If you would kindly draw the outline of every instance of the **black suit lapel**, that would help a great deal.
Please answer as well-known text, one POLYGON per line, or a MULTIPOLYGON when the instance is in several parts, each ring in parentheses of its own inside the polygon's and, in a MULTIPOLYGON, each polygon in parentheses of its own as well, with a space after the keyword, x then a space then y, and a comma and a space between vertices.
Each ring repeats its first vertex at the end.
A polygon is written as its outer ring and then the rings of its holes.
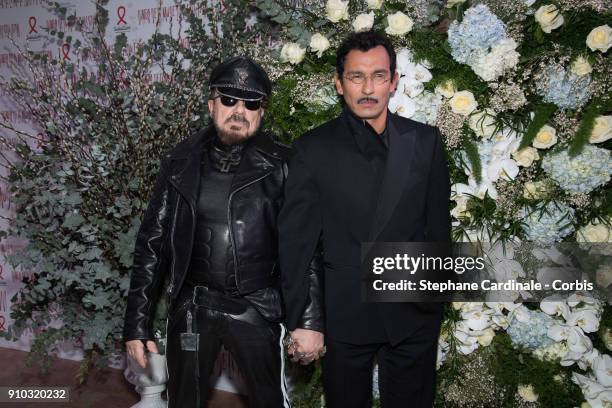
POLYGON ((399 129, 395 123, 393 115, 389 121, 389 148, 382 185, 379 194, 376 210, 370 232, 370 241, 375 241, 389 221, 404 191, 409 180, 414 159, 414 145, 416 138, 416 130, 411 130, 403 131, 399 129))

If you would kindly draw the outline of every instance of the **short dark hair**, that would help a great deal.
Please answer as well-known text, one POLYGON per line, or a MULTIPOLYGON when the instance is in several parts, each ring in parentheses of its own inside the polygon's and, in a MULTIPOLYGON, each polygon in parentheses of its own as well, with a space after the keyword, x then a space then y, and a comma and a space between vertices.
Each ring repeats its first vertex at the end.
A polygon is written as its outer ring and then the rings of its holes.
POLYGON ((396 54, 389 38, 380 32, 376 31, 364 31, 350 34, 341 44, 337 50, 336 55, 336 72, 341 80, 344 72, 344 64, 348 53, 353 50, 359 50, 364 52, 379 46, 383 46, 386 50, 390 60, 390 73, 392 77, 395 73, 396 67, 396 54))

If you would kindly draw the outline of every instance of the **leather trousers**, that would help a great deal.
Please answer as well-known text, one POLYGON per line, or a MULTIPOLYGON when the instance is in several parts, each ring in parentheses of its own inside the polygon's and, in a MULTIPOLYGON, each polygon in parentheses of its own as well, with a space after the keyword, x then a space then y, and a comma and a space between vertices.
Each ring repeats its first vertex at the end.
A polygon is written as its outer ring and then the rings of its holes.
POLYGON ((222 344, 231 354, 244 378, 248 392, 249 407, 254 408, 290 407, 285 385, 281 342, 285 332, 284 327, 277 323, 267 322, 250 304, 243 313, 233 314, 213 309, 202 287, 191 288, 185 287, 174 306, 169 310, 166 351, 169 376, 168 387, 168 408, 198 408, 207 406, 210 395, 210 377, 222 344))

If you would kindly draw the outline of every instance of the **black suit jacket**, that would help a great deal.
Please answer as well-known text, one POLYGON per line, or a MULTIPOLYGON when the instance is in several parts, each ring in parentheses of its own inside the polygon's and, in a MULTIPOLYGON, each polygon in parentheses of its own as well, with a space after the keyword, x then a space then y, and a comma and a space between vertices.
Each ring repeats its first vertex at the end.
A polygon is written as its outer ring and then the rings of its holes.
POLYGON ((285 202, 279 217, 279 254, 282 284, 289 329, 294 329, 307 300, 308 289, 308 266, 320 241, 324 255, 325 280, 326 335, 335 340, 357 344, 385 341, 397 343, 421 328, 437 330, 441 317, 441 307, 422 307, 407 303, 366 303, 361 301, 360 251, 362 242, 450 241, 450 221, 449 208, 450 186, 446 158, 441 138, 436 128, 388 113, 388 137, 389 147, 382 177, 376 178, 365 137, 378 137, 346 109, 339 117, 305 134, 294 143, 295 154, 291 161, 285 194, 285 202))

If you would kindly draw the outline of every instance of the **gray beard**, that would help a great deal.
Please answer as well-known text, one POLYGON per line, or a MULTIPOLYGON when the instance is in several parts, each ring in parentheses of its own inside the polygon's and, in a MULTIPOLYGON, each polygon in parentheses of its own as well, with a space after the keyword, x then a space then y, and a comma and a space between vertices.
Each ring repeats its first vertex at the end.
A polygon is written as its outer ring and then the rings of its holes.
POLYGON ((257 129, 250 135, 245 136, 230 131, 230 132, 221 129, 215 121, 212 122, 216 130, 219 140, 225 145, 231 146, 232 145, 239 144, 251 138, 257 133, 258 129, 257 129))

